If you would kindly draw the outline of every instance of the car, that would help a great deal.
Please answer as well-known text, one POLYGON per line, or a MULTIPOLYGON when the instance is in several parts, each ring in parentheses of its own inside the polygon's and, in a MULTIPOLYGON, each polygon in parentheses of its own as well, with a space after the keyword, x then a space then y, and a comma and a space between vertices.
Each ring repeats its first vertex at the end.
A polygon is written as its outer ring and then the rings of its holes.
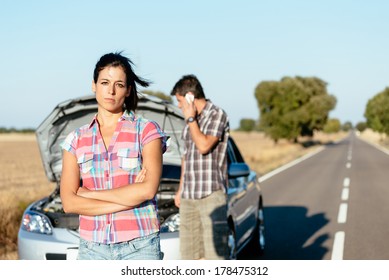
MULTIPOLYGON (((71 131, 80 126, 89 122, 97 111, 97 104, 94 94, 68 100, 57 105, 49 115, 36 129, 36 135, 41 157, 46 175, 49 180, 56 183, 56 187, 51 194, 41 200, 31 203, 25 210, 22 217, 18 234, 18 258, 25 260, 57 260, 76 259, 79 240, 79 218, 77 214, 70 214, 63 211, 60 195, 60 186, 62 162, 62 152, 59 145, 71 131)), ((183 149, 181 134, 185 123, 183 115, 180 109, 172 103, 151 95, 141 93, 136 114, 157 122, 169 137, 167 150, 163 156, 163 170, 158 191, 156 195, 158 209, 161 225, 160 233, 162 251, 164 260, 171 260, 180 259, 179 244, 179 210, 174 203, 174 197, 179 185, 181 169, 181 157, 183 149)), ((228 174, 229 178, 228 195, 228 221, 229 227, 228 242, 230 259, 236 259, 240 251, 249 243, 257 249, 259 253, 264 251, 265 246, 263 202, 262 194, 257 175, 245 162, 234 141, 230 136, 227 149, 228 157, 228 174)))

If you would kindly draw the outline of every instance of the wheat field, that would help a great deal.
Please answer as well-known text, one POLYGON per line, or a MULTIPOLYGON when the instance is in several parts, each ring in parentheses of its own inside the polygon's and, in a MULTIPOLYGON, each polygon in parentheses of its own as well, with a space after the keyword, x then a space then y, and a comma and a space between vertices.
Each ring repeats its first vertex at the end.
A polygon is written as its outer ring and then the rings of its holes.
POLYGON ((22 214, 27 205, 33 201, 43 197, 49 194, 54 189, 55 185, 47 180, 45 175, 36 140, 34 134, 0 134, 0 230, 0 259, 17 259, 17 234, 22 214))
MULTIPOLYGON (((55 189, 55 183, 49 182, 46 177, 42 163, 38 146, 34 134, 0 134, 0 247, 0 259, 6 260, 18 259, 17 252, 17 234, 24 209, 32 202, 50 194, 55 189)), ((262 133, 254 132, 247 133, 243 132, 232 131, 231 134, 245 159, 252 169, 262 175, 307 153, 330 141, 336 141, 346 136, 348 133, 341 133, 328 135, 319 133, 315 135, 313 139, 299 139, 300 143, 309 141, 316 144, 305 148, 303 145, 282 140, 276 144, 262 133)), ((377 137, 373 132, 371 138, 377 137)))

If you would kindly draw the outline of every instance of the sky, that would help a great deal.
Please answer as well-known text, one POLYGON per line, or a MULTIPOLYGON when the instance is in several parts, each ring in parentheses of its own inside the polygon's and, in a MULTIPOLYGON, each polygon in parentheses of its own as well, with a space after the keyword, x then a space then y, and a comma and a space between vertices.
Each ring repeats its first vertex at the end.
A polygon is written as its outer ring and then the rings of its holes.
POLYGON ((330 112, 330 118, 338 118, 342 123, 349 121, 355 124, 365 120, 364 113, 368 100, 389 86, 388 66, 389 62, 389 1, 335 0, 251 0, 231 1, 227 0, 165 1, 86 0, 80 1, 0 0, 0 109, 0 127, 13 128, 36 128, 58 103, 72 98, 91 94, 92 74, 97 60, 105 53, 121 51, 133 61, 135 73, 153 83, 147 90, 160 91, 169 95, 173 85, 185 74, 195 74, 202 84, 207 98, 225 110, 229 116, 231 128, 238 128, 241 119, 246 118, 258 120, 260 116, 257 101, 254 94, 256 86, 263 81, 277 81, 286 76, 317 77, 326 82, 328 93, 337 97, 336 108, 330 112))

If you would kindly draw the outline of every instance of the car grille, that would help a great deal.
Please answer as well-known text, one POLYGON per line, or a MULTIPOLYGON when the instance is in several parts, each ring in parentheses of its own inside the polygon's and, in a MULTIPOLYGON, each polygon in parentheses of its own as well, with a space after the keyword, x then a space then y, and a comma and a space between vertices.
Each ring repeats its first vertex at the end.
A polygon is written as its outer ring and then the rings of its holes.
POLYGON ((46 260, 66 260, 66 254, 59 254, 51 253, 47 253, 46 256, 46 260))

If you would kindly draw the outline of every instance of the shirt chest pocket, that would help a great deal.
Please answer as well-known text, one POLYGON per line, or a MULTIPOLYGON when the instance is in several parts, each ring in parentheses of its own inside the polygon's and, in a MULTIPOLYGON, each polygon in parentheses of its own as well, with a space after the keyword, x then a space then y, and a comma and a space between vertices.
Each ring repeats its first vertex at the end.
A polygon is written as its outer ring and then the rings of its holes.
POLYGON ((139 159, 139 155, 138 151, 126 148, 122 148, 124 149, 119 149, 117 154, 118 158, 118 164, 120 169, 122 169, 126 171, 130 171, 136 168, 140 165, 139 159))
POLYGON ((86 154, 81 154, 77 159, 77 163, 78 163, 80 167, 80 171, 83 173, 87 173, 91 171, 93 168, 93 153, 84 153, 86 154))

